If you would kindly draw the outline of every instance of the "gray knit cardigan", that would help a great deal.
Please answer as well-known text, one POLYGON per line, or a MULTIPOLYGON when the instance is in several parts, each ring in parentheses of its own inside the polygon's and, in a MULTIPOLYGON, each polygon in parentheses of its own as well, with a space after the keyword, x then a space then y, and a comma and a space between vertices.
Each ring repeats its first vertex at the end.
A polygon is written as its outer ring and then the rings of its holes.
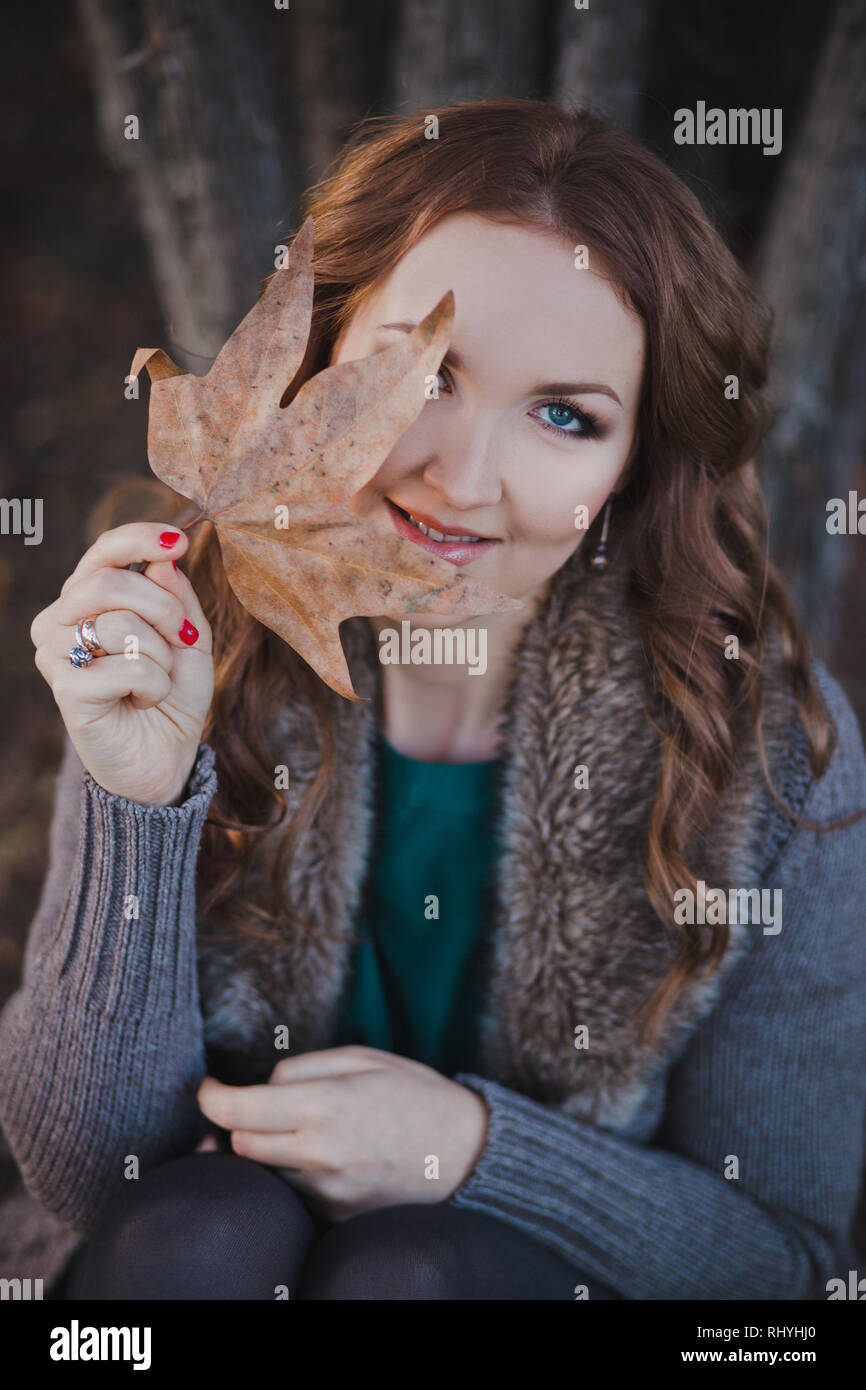
MULTIPOLYGON (((504 711, 499 870, 491 909, 495 946, 482 1020, 483 1064, 455 1079, 485 1095, 491 1116, 480 1160, 448 1201, 511 1223, 565 1257, 578 1272, 629 1299, 826 1299, 826 1282, 857 1266, 849 1234, 862 1166, 866 1101, 866 821, 823 835, 795 825, 770 800, 752 743, 741 749, 730 791, 689 859, 709 889, 765 889, 782 918, 734 921, 721 969, 679 997, 655 1054, 638 1044, 627 1020, 670 966, 673 948, 642 886, 646 833, 658 769, 657 701, 629 600, 630 568, 622 550, 607 572, 587 574, 578 555, 557 572, 547 600, 522 634, 504 711), (588 768, 588 788, 573 773, 588 768)), ((182 805, 150 809, 108 793, 84 770, 68 740, 57 786, 46 879, 28 940, 21 986, 0 1016, 0 1122, 23 1179, 0 1206, 0 1276, 53 1280, 122 1183, 125 1155, 138 1154, 143 1170, 193 1149, 208 1127, 195 1101, 205 1071, 235 1085, 265 1082, 282 1054, 274 1051, 275 1025, 289 1026, 292 1053, 330 1046, 348 993, 350 950, 375 819, 375 733, 381 717, 380 676, 372 630, 363 618, 341 628, 356 690, 372 698, 358 705, 333 696, 339 771, 333 790, 288 867, 285 894, 308 927, 275 945, 210 941, 196 910, 195 873, 202 826, 216 787, 215 752, 202 742, 182 805)), ((798 813, 821 823, 866 806, 866 760, 855 716, 838 685, 818 662, 814 668, 839 729, 839 745, 823 779, 813 779, 774 641, 767 658, 766 737, 774 784, 798 813)), ((290 769, 290 811, 314 775, 321 755, 312 719, 292 702, 271 726, 273 761, 290 769)), ((258 856, 263 875, 274 835, 270 832, 258 856)))

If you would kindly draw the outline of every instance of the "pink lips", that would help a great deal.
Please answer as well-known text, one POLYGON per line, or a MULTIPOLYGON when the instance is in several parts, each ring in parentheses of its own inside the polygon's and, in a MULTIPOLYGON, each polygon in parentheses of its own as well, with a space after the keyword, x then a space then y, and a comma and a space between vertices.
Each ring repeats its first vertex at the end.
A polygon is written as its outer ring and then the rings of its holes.
MULTIPOLYGON (((397 532, 402 536, 439 557, 459 566, 465 565, 480 557, 500 542, 495 538, 475 542, 435 541, 425 535, 406 518, 398 508, 387 497, 385 501, 397 532)), ((463 534, 469 534, 468 528, 463 534)))

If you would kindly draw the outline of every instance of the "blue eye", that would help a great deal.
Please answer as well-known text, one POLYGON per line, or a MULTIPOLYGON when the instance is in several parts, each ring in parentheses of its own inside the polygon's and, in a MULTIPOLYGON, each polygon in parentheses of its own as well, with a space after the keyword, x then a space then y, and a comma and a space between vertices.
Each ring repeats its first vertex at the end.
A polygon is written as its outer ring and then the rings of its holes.
MULTIPOLYGON (((543 430, 549 430, 558 435, 567 435, 571 439, 602 439, 604 433, 597 416, 570 404, 567 400, 546 400, 536 409, 553 411, 554 420, 541 420, 538 415, 534 417, 543 430)), ((450 392, 448 367, 440 367, 435 379, 442 378, 443 385, 441 389, 450 392)))
POLYGON ((601 437, 601 430, 595 416, 561 401, 549 401, 536 408, 540 411, 549 411, 548 421, 536 416, 542 427, 556 432, 562 435, 568 435, 578 439, 593 439, 601 437))
POLYGON ((570 425, 579 425, 577 414, 572 408, 566 406, 556 405, 549 405, 541 408, 550 411, 549 422, 562 429, 568 429, 570 425))

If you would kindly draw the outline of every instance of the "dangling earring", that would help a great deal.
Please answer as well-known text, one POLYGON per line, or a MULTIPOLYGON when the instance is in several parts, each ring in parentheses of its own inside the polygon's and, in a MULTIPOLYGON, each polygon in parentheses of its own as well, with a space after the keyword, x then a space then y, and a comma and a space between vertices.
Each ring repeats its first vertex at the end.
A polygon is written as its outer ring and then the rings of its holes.
POLYGON ((606 545, 612 500, 612 493, 607 500, 602 527, 602 532, 599 543, 590 556, 589 563, 591 568, 598 571, 603 570, 607 567, 608 561, 606 545))

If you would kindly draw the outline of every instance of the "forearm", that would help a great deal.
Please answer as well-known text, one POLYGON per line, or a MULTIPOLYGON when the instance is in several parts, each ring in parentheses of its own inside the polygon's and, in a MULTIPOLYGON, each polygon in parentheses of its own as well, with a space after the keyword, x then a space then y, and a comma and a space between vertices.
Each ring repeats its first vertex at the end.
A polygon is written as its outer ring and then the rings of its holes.
POLYGON ((789 1299, 806 1297, 816 1276, 812 1252, 821 1235, 814 1232, 807 1247, 798 1224, 771 1212, 725 1176, 667 1151, 635 1145, 585 1122, 574 1120, 488 1080, 461 1073, 455 1079, 484 1094, 490 1108, 487 1142, 478 1165, 449 1200, 509 1221, 549 1246, 580 1270, 629 1299, 789 1299))
MULTIPOLYGON (((0 1017, 0 1120, 27 1187, 52 1213, 87 1234, 107 1199, 124 1179, 124 1160, 134 1154, 142 1169, 195 1145, 205 1128, 194 1097, 205 1068, 196 968, 195 865, 202 824, 216 784, 211 749, 200 750, 184 803, 174 808, 146 808, 107 793, 79 768, 77 787, 78 846, 66 869, 66 885, 56 882, 44 896, 31 930, 22 984, 0 1017)), ((67 796, 60 813, 74 814, 72 768, 66 767, 67 796)))

